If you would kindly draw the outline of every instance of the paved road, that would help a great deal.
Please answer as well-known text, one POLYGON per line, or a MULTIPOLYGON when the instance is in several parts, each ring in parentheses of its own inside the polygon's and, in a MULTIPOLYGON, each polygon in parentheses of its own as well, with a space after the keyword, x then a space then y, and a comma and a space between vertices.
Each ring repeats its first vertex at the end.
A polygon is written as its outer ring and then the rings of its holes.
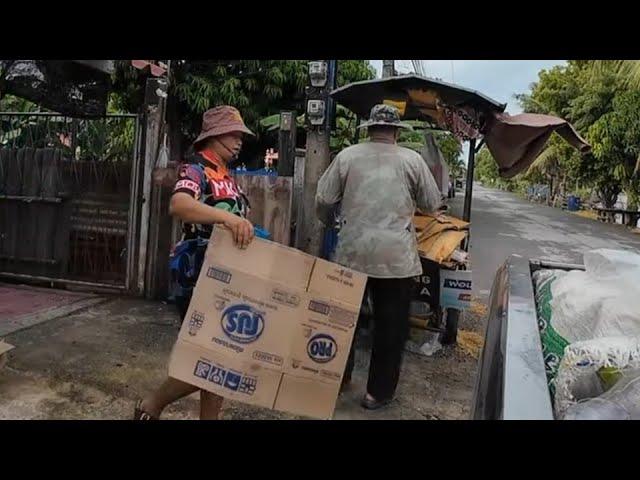
MULTIPOLYGON (((474 280, 475 294, 481 298, 487 298, 495 272, 510 254, 517 254, 532 258, 571 263, 582 263, 582 254, 587 250, 600 248, 629 249, 640 251, 640 235, 629 231, 623 226, 605 224, 581 217, 563 210, 532 203, 519 198, 513 194, 497 190, 488 189, 476 184, 474 190, 471 223, 471 258, 474 280)), ((451 205, 455 214, 460 212, 465 192, 459 192, 451 205)))

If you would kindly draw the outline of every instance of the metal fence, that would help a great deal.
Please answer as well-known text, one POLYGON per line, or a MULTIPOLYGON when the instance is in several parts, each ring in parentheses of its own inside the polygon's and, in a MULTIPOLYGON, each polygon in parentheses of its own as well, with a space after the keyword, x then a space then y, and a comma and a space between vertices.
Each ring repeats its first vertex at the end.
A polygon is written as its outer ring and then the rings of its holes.
POLYGON ((42 277, 128 288, 134 262, 136 213, 135 197, 139 150, 139 124, 137 115, 110 115, 97 119, 79 119, 48 113, 0 113, 0 274, 28 277, 42 277))

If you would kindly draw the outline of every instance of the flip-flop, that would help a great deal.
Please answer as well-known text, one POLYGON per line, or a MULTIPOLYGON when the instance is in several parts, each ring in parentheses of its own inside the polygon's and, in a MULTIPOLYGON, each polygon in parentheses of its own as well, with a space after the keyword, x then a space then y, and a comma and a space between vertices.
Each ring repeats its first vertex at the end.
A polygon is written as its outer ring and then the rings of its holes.
POLYGON ((361 401, 361 406, 368 410, 376 410, 384 407, 388 405, 392 402, 392 398, 384 400, 379 401, 374 399, 375 400, 369 400, 365 394, 361 401))
POLYGON ((133 420, 136 421, 148 421, 157 420, 159 419, 151 415, 146 412, 141 408, 142 400, 138 400, 135 407, 134 412, 134 416, 133 420))

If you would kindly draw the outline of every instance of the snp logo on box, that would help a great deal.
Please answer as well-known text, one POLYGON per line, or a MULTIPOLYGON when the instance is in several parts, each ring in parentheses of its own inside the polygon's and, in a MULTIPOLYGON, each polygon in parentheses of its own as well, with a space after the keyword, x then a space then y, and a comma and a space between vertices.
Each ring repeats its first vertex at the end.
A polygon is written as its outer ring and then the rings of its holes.
POLYGON ((256 341, 260 336, 264 329, 264 315, 249 305, 240 304, 229 307, 223 313, 221 320, 222 329, 229 338, 239 343, 246 344, 256 341))
POLYGON ((314 362, 321 363, 327 363, 334 359, 337 353, 337 343, 331 336, 324 334, 317 334, 310 339, 307 346, 307 352, 309 356, 314 362))

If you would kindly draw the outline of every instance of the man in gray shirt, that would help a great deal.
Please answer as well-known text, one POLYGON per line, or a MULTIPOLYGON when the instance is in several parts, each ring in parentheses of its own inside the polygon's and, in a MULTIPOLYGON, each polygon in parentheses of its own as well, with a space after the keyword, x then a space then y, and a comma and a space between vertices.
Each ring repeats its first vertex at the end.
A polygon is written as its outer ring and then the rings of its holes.
MULTIPOLYGON (((334 262, 369 275, 368 285, 374 309, 374 336, 367 391, 362 403, 365 408, 376 409, 388 404, 392 399, 397 386, 402 360, 402 353, 409 329, 409 306, 414 277, 422 274, 413 221, 414 211, 435 212, 440 205, 440 191, 426 163, 418 153, 396 145, 400 128, 412 128, 400 122, 398 110, 390 105, 377 105, 371 111, 370 120, 358 128, 368 127, 370 142, 349 147, 339 153, 319 181, 316 198, 316 208, 319 218, 328 226, 331 213, 336 205, 340 204, 340 231, 334 262)), ((353 366, 353 347, 342 384, 348 384, 353 366)))

